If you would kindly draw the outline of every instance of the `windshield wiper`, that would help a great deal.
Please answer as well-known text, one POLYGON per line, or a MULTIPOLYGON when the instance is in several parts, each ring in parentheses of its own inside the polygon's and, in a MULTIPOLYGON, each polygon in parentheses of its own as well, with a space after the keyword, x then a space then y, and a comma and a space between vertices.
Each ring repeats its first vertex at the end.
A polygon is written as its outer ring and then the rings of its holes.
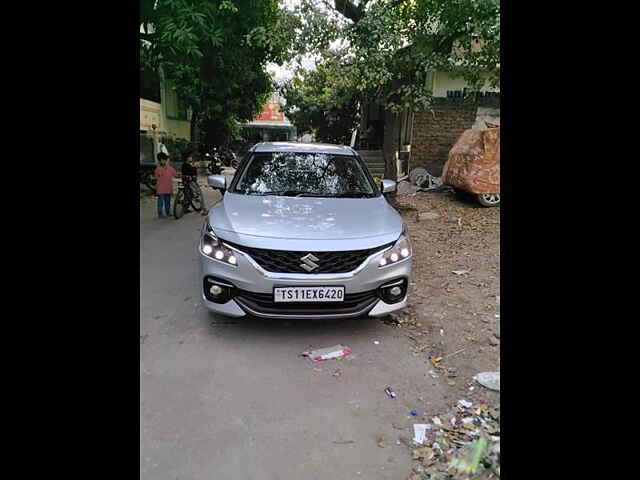
POLYGON ((258 194, 263 195, 287 196, 292 197, 303 197, 307 196, 311 197, 326 196, 323 194, 316 194, 311 192, 307 192, 296 190, 288 190, 284 191, 280 191, 262 192, 258 194))
POLYGON ((335 198, 370 198, 374 195, 373 194, 365 192, 344 192, 332 196, 335 198))

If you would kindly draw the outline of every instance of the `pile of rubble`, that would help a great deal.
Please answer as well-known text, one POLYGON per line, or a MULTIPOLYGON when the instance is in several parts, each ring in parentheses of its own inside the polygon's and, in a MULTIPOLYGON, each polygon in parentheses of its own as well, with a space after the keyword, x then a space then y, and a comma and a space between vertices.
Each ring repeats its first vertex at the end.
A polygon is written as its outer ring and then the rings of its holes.
POLYGON ((409 480, 429 480, 462 479, 485 480, 500 477, 500 412, 486 405, 475 406, 470 402, 461 399, 456 406, 454 411, 443 418, 433 417, 430 424, 414 424, 414 438, 410 445, 413 449, 414 468, 409 480))

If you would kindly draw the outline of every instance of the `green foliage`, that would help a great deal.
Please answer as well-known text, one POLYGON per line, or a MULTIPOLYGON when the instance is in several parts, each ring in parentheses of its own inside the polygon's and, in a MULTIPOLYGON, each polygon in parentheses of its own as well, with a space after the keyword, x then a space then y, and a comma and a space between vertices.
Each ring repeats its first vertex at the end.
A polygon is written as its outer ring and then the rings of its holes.
POLYGON ((306 133, 315 134, 317 140, 330 143, 348 143, 352 131, 357 125, 358 118, 357 97, 344 74, 345 69, 350 67, 340 52, 332 52, 326 51, 316 69, 309 72, 299 67, 294 77, 283 85, 281 91, 287 102, 283 111, 296 127, 299 134, 306 133))
POLYGON ((298 32, 308 44, 326 49, 330 42, 340 38, 346 39, 347 50, 342 55, 349 60, 349 68, 343 70, 343 83, 351 88, 354 95, 379 102, 395 113, 403 109, 419 110, 428 107, 431 100, 429 73, 446 72, 455 77, 464 78, 472 88, 479 88, 486 82, 495 87, 499 87, 500 31, 500 0, 362 0, 358 2, 347 0, 334 0, 332 9, 328 1, 321 3, 303 0, 304 18, 300 22, 309 24, 298 32))
POLYGON ((268 61, 279 62, 285 61, 290 42, 291 30, 284 27, 293 19, 279 9, 277 0, 156 0, 141 0, 141 22, 144 32, 140 34, 141 65, 163 71, 165 79, 175 86, 178 95, 191 109, 207 133, 212 128, 223 129, 214 133, 218 137, 232 136, 229 126, 233 120, 249 120, 260 111, 264 99, 274 88, 265 68, 268 61))

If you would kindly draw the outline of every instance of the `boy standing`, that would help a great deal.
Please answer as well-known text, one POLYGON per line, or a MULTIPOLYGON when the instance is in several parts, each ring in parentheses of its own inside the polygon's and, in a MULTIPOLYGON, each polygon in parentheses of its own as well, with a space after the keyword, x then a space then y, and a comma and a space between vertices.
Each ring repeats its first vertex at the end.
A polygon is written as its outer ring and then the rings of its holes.
POLYGON ((156 190, 157 198, 158 218, 168 217, 170 214, 171 200, 171 195, 173 192, 173 179, 176 175, 177 172, 168 164, 168 155, 160 151, 157 156, 160 166, 155 169, 155 177, 157 181, 156 190))

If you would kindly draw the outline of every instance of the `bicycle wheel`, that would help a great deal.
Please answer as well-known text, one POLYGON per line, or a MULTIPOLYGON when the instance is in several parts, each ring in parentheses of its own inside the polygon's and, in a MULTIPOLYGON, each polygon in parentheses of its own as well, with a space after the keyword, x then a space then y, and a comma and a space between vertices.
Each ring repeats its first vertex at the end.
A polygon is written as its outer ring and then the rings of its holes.
POLYGON ((190 203, 192 208, 199 213, 201 211, 204 205, 203 195, 200 187, 196 185, 191 187, 190 203))
POLYGON ((175 197, 174 202, 174 218, 179 219, 183 216, 185 208, 184 207, 184 194, 182 191, 178 191, 178 192, 175 197))

